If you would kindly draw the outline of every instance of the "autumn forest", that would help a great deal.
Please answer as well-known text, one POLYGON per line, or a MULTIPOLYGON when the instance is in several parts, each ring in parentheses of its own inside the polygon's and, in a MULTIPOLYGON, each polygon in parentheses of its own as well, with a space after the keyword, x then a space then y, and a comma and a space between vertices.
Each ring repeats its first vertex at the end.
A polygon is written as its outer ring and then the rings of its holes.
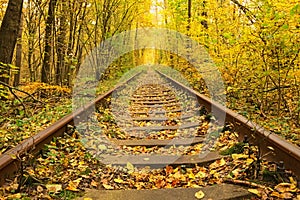
MULTIPOLYGON (((221 75, 224 89, 221 94, 227 96, 224 105, 247 118, 300 147, 300 4, 298 0, 0 0, 0 148, 0 155, 23 140, 44 129, 72 111, 72 94, 78 73, 87 56, 104 41, 121 33, 132 33, 136 30, 152 27, 175 31, 186 36, 200 44, 210 56, 221 75)), ((154 49, 138 49, 120 56, 104 70, 96 73, 97 87, 97 94, 103 93, 113 87, 123 75, 139 66, 150 63, 167 66, 180 73, 193 89, 207 96, 211 95, 199 70, 182 57, 171 52, 154 49)))

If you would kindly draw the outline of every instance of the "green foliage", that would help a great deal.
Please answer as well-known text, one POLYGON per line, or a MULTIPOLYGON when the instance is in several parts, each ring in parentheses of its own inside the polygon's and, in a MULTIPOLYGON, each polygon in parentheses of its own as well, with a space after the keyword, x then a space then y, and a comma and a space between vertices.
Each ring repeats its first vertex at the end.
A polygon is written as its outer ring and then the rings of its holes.
POLYGON ((17 144, 23 140, 32 136, 37 133, 64 116, 72 111, 72 107, 69 100, 62 100, 54 104, 50 104, 41 109, 36 112, 35 107, 31 108, 27 107, 27 112, 32 112, 32 116, 26 117, 24 112, 21 108, 16 110, 16 113, 12 113, 10 112, 17 108, 13 108, 8 104, 2 104, 0 108, 1 113, 11 113, 11 117, 2 115, 2 117, 0 120, 0 127, 2 127, 0 130, 0 156, 4 152, 17 144))
POLYGON ((244 149, 245 143, 239 142, 235 144, 231 147, 219 153, 222 155, 229 155, 236 154, 240 154, 244 152, 244 149))
MULTIPOLYGON (((7 79, 9 80, 10 79, 10 75, 18 72, 18 67, 15 66, 11 64, 7 64, 0 62, 0 78, 7 79)), ((0 83, 0 99, 8 99, 9 95, 9 93, 8 88, 4 85, 0 83)))

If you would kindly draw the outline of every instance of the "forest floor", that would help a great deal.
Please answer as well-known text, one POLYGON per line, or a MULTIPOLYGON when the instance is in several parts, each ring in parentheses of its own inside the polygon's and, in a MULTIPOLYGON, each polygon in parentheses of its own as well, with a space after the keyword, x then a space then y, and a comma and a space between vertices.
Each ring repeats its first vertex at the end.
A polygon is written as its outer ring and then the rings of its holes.
MULTIPOLYGON (((71 135, 67 134, 47 145, 44 151, 36 160, 35 167, 28 163, 23 175, 17 177, 0 189, 0 199, 14 199, 18 198, 29 199, 51 198, 60 199, 71 199, 79 195, 84 188, 101 189, 148 189, 178 187, 199 187, 199 180, 203 186, 230 182, 254 187, 248 190, 257 195, 258 199, 300 199, 300 191, 297 187, 298 183, 294 176, 290 174, 279 174, 273 173, 275 164, 266 162, 260 164, 266 169, 265 173, 256 174, 257 148, 252 146, 253 157, 248 157, 245 152, 232 152, 226 157, 205 166, 197 166, 193 168, 174 167, 170 166, 160 170, 138 169, 129 163, 124 167, 113 167, 104 165, 88 153, 75 132, 71 135), (249 177, 255 176, 256 182, 249 181, 249 177)), ((19 88, 33 95, 31 96, 20 93, 16 94, 21 97, 22 103, 15 99, 1 105, 2 118, 0 120, 0 155, 20 142, 45 128, 72 111, 71 100, 72 93, 69 89, 37 83, 29 83, 19 88)), ((223 132, 218 143, 223 150, 230 149, 238 143, 235 137, 236 133, 229 132, 223 132)), ((101 88, 102 92, 107 90, 112 83, 108 81, 101 88)), ((138 153, 142 149, 129 149, 138 153)))

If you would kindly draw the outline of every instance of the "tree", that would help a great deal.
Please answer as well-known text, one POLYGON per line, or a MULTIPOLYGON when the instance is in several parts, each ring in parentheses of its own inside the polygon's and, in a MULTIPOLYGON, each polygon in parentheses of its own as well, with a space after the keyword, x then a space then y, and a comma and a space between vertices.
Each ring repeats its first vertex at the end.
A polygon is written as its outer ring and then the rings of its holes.
MULTIPOLYGON (((2 23, 0 30, 0 62, 5 64, 9 64, 12 62, 13 56, 14 51, 17 40, 20 27, 21 16, 23 4, 23 0, 9 0, 8 4, 2 23)), ((8 67, 1 69, 0 67, 0 81, 4 82, 5 83, 9 83, 9 67, 8 67)))
POLYGON ((45 45, 43 63, 42 68, 41 81, 45 83, 50 83, 51 73, 50 61, 51 55, 51 49, 52 51, 51 43, 53 39, 52 38, 52 31, 55 19, 55 11, 57 0, 50 0, 48 10, 48 14, 46 23, 45 34, 45 45))
POLYGON ((20 82, 20 75, 22 63, 22 42, 23 26, 23 16, 21 13, 21 17, 20 28, 18 34, 16 49, 16 60, 15 64, 18 69, 14 76, 14 81, 13 85, 16 86, 18 86, 20 82))
POLYGON ((60 12, 58 17, 59 21, 58 33, 57 42, 57 50, 56 48, 57 53, 57 57, 56 76, 56 83, 57 85, 64 84, 62 83, 67 81, 63 79, 63 74, 66 74, 67 72, 65 69, 65 60, 67 49, 66 41, 67 25, 66 16, 64 12, 62 11, 66 10, 66 2, 64 1, 60 1, 62 2, 59 2, 58 8, 60 12))

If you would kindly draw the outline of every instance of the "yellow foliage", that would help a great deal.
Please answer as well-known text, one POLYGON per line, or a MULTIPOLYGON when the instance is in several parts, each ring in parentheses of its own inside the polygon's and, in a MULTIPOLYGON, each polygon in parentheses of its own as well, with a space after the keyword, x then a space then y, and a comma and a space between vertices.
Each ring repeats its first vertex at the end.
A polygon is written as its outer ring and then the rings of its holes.
MULTIPOLYGON (((50 85, 45 83, 37 82, 30 82, 20 86, 19 89, 28 93, 32 95, 37 96, 41 95, 41 93, 44 93, 44 95, 49 96, 66 96, 71 95, 71 89, 66 87, 63 87, 55 85, 50 85)), ((17 96, 22 97, 27 97, 27 94, 17 91, 16 94, 17 96)))

